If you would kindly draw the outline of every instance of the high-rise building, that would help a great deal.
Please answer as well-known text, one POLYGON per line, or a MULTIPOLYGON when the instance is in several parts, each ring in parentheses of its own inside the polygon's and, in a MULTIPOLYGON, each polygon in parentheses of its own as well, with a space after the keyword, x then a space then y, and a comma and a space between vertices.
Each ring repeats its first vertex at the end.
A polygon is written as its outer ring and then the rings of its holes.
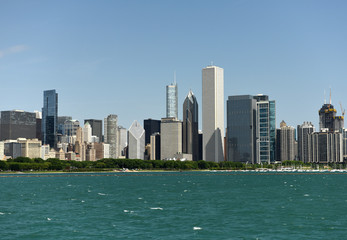
POLYGON ((134 121, 129 129, 128 134, 128 155, 130 159, 140 159, 144 160, 145 146, 145 132, 144 128, 140 125, 138 121, 134 121))
POLYGON ((15 140, 18 138, 25 138, 32 139, 36 137, 36 113, 27 112, 18 110, 11 111, 1 111, 1 121, 0 119, 1 133, 0 140, 15 140))
POLYGON ((237 96, 229 96, 227 102, 227 154, 228 152, 227 160, 230 161, 248 163, 256 163, 256 108, 257 110, 256 100, 253 96, 249 95, 241 95, 237 96))
POLYGON ((253 97, 257 100, 257 106, 256 127, 257 131, 256 134, 257 154, 256 158, 258 163, 270 163, 275 161, 275 155, 276 123, 276 119, 275 100, 269 100, 268 96, 261 94, 253 97))
POLYGON ((108 144, 109 144, 109 154, 110 158, 118 158, 119 156, 119 146, 118 139, 119 141, 118 134, 118 116, 114 114, 110 114, 107 118, 104 119, 104 142, 108 144))
POLYGON ((58 116, 57 121, 57 133, 60 134, 64 135, 64 125, 66 121, 71 120, 72 120, 72 117, 70 116, 58 116))
POLYGON ((56 136, 57 132, 57 128, 58 106, 58 95, 55 90, 47 90, 45 91, 44 92, 43 100, 42 117, 42 130, 43 144, 49 144, 51 148, 52 147, 55 147, 57 142, 56 136))
POLYGON ((198 104, 195 96, 191 90, 189 92, 185 99, 183 106, 183 111, 182 140, 183 138, 182 147, 183 153, 191 154, 193 161, 202 160, 198 159, 199 151, 198 125, 199 127, 198 118, 198 104))
POLYGON ((160 125, 161 121, 159 120, 150 119, 146 119, 144 120, 145 138, 145 145, 149 144, 150 142, 150 136, 154 133, 159 132, 160 134, 160 125))
POLYGON ((84 142, 89 143, 93 142, 92 141, 92 129, 90 124, 89 123, 88 121, 87 124, 86 122, 83 129, 84 135, 84 142))
POLYGON ((80 126, 80 122, 77 120, 67 120, 64 122, 62 134, 68 136, 75 136, 77 134, 77 130, 80 126))
POLYGON ((102 139, 102 120, 92 119, 86 119, 85 121, 84 119, 84 124, 89 123, 92 129, 92 136, 97 136, 99 139, 100 142, 102 139))
POLYGON ((301 125, 298 125, 297 127, 298 141, 298 159, 306 163, 309 161, 309 154, 308 143, 309 135, 315 132, 315 128, 311 122, 305 122, 301 125))
POLYGON ((324 132, 315 132, 309 135, 309 140, 308 144, 309 148, 309 162, 318 163, 343 163, 343 137, 342 133, 338 132, 330 132, 328 130, 324 132))
POLYGON ((323 131, 323 129, 328 129, 329 132, 340 131, 343 127, 344 129, 344 117, 342 116, 336 116, 336 111, 330 100, 330 104, 324 104, 322 107, 319 111, 319 131, 323 131))
POLYGON ((176 82, 172 83, 174 84, 168 85, 166 87, 166 114, 167 118, 172 118, 170 117, 178 118, 178 90, 176 82))
POLYGON ((287 125, 283 120, 280 125, 280 129, 276 130, 276 159, 278 161, 295 160, 296 156, 295 155, 295 128, 287 125))
POLYGON ((202 113, 203 147, 203 159, 207 161, 212 161, 219 162, 224 161, 224 92, 224 69, 216 66, 208 66, 202 70, 202 113))
POLYGON ((343 129, 342 133, 343 135, 343 158, 345 162, 347 159, 347 129, 343 129))
POLYGON ((121 126, 118 126, 118 135, 119 141, 118 139, 119 145, 119 152, 120 156, 125 156, 125 148, 127 147, 128 143, 127 129, 121 126))
POLYGON ((180 121, 176 118, 162 118, 161 123, 160 144, 161 148, 160 152, 162 161, 163 160, 168 159, 173 159, 177 153, 182 153, 182 122, 180 121))
POLYGON ((36 111, 34 111, 36 115, 36 137, 38 140, 42 140, 42 112, 36 111))
POLYGON ((158 131, 157 133, 153 133, 150 137, 150 143, 151 147, 150 160, 160 160, 161 158, 160 147, 161 149, 160 142, 160 134, 158 131))

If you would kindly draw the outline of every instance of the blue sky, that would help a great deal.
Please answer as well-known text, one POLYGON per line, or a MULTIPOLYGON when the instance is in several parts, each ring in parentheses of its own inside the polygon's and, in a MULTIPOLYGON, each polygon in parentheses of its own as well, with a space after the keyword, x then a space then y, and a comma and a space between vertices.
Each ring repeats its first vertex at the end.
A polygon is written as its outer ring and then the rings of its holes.
POLYGON ((42 91, 55 88, 59 95, 59 116, 67 115, 79 120, 90 118, 102 119, 109 114, 118 114, 120 124, 128 129, 134 120, 141 122, 147 118, 159 119, 165 116, 165 86, 173 82, 175 70, 179 94, 179 117, 182 118, 182 103, 191 88, 198 100, 201 114, 201 69, 212 63, 224 68, 225 96, 263 93, 276 101, 277 128, 282 120, 293 126, 309 120, 318 128, 318 110, 324 102, 324 90, 329 100, 329 87, 332 91, 332 101, 341 116, 339 101, 347 108, 347 1, 292 0, 288 1, 247 1, 132 1, 34 1, 0 0, 0 79, 1 83, 0 110, 22 109, 28 111, 40 110, 42 106, 42 91))

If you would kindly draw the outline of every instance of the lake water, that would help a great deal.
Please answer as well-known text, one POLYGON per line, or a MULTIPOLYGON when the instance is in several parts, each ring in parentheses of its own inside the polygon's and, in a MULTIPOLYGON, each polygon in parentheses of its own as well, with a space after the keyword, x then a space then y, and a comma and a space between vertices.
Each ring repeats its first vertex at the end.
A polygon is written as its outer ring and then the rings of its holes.
POLYGON ((0 239, 347 239, 347 174, 288 174, 275 174, 220 172, 161 172, 159 173, 106 173, 56 174, 38 174, 0 175, 0 239))

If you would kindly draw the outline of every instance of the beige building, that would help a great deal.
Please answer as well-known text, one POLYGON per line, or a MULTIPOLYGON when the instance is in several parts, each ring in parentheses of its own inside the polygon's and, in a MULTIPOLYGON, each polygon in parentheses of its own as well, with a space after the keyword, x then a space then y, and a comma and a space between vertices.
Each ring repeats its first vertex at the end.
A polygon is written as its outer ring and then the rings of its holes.
POLYGON ((175 118, 162 118, 161 121, 161 135, 160 140, 161 144, 161 158, 162 160, 169 159, 173 159, 177 153, 182 153, 182 122, 178 120, 175 118))
POLYGON ((37 139, 31 139, 19 138, 18 137, 17 142, 21 144, 21 154, 23 157, 36 158, 40 158, 41 156, 41 141, 37 139))
POLYGON ((202 113, 203 147, 203 160, 210 161, 219 162, 224 161, 224 138, 225 134, 224 127, 224 69, 216 66, 208 66, 202 70, 202 113))

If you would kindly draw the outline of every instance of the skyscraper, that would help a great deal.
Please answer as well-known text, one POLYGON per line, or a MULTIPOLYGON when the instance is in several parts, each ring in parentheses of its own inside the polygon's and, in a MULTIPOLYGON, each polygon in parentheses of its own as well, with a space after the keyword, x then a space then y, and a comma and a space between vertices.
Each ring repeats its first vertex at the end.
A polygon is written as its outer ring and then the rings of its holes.
POLYGON ((295 160, 295 128, 287 125, 283 120, 281 123, 280 129, 276 129, 276 156, 277 154, 276 160, 281 161, 291 160, 295 160))
POLYGON ((161 148, 160 152, 162 160, 174 158, 177 153, 182 153, 182 122, 178 120, 176 119, 178 118, 162 118, 161 121, 161 125, 160 144, 161 148))
POLYGON ((256 134, 257 142, 257 163, 270 163, 275 161, 275 155, 276 123, 276 118, 275 101, 273 100, 270 101, 267 95, 260 94, 254 97, 257 101, 257 107, 256 126, 257 130, 256 134))
POLYGON ((227 160, 230 161, 248 163, 256 163, 256 100, 253 96, 249 95, 241 95, 237 96, 229 96, 227 102, 227 160))
POLYGON ((129 127, 128 136, 128 151, 129 159, 144 159, 145 145, 145 131, 143 127, 137 122, 139 121, 134 121, 130 128, 129 127))
POLYGON ((340 131, 344 126, 344 117, 342 116, 336 116, 336 111, 330 100, 330 104, 324 104, 320 110, 319 111, 319 130, 321 131, 324 129, 328 129, 329 132, 340 131))
POLYGON ((118 139, 119 141, 118 134, 118 116, 113 114, 109 115, 108 116, 108 117, 104 119, 104 142, 108 144, 109 144, 109 154, 110 158, 118 158, 119 156, 119 146, 118 139))
POLYGON ((212 161, 219 162, 224 161, 224 91, 224 69, 216 66, 208 66, 202 70, 202 117, 203 139, 203 159, 207 161, 212 161))
POLYGON ((305 122, 301 125, 298 125, 297 127, 298 141, 298 156, 299 160, 305 162, 305 163, 309 162, 309 154, 308 143, 309 135, 315 132, 315 128, 311 122, 305 122))
POLYGON ((183 129, 182 136, 183 140, 182 147, 183 153, 190 154, 192 154, 192 157, 193 161, 201 160, 202 159, 198 159, 199 150, 198 121, 198 104, 196 98, 191 90, 189 92, 185 99, 183 106, 183 120, 182 131, 183 129))
POLYGON ((58 95, 55 90, 48 90, 44 91, 43 101, 42 116, 42 130, 43 144, 49 144, 51 148, 52 147, 56 147, 56 140, 57 128, 58 106, 58 95))
POLYGON ((0 140, 15 140, 18 138, 27 138, 31 139, 36 137, 36 113, 27 112, 18 110, 14 110, 12 111, 1 111, 0 127, 1 129, 0 140))
POLYGON ((160 133, 160 125, 161 121, 159 120, 150 119, 146 119, 144 120, 145 138, 145 145, 149 144, 150 142, 150 136, 155 133, 160 133))
POLYGON ((102 141, 102 120, 92 119, 86 119, 85 121, 84 119, 84 124, 89 123, 92 129, 92 136, 96 136, 98 137, 100 142, 102 141))
POLYGON ((172 83, 174 84, 168 85, 166 87, 166 117, 168 118, 175 117, 173 118, 178 118, 178 90, 176 82, 172 83))

